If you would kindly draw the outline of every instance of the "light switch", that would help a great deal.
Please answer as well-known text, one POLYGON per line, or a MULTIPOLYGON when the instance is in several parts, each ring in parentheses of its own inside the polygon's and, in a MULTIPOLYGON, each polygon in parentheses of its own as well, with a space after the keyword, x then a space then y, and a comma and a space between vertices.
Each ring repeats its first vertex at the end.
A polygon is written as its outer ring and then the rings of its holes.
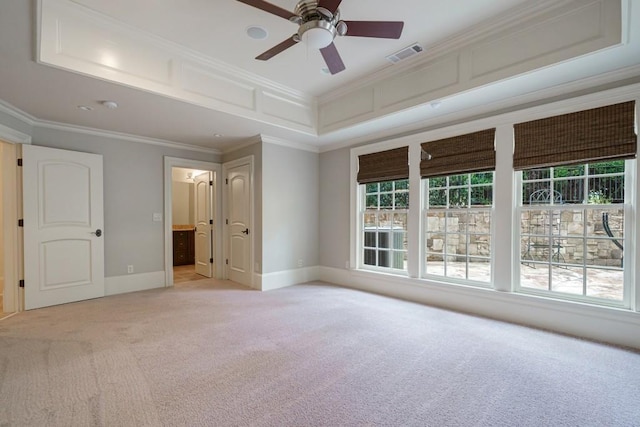
POLYGON ((153 221, 156 222, 161 222, 162 220, 162 214, 160 213, 153 213, 153 221))

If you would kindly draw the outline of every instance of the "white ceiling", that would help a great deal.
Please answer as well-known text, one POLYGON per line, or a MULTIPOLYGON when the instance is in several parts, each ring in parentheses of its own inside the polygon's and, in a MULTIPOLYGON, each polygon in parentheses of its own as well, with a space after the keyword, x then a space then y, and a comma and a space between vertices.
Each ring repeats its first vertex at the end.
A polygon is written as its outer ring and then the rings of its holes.
MULTIPOLYGON (((420 129, 580 90, 593 85, 640 79, 640 0, 623 0, 625 29, 628 43, 621 47, 609 49, 449 97, 437 108, 413 108, 375 121, 363 123, 320 136, 300 134, 271 124, 258 122, 121 85, 36 63, 37 0, 13 0, 0 2, 0 100, 39 120, 63 123, 197 146, 224 150, 260 134, 324 149, 341 144, 372 140, 389 135, 420 129), (120 107, 114 111, 101 107, 98 102, 106 99, 116 100, 120 107), (80 111, 77 105, 90 105, 94 111, 80 111)), ((283 19, 233 0, 73 0, 78 4, 126 24, 297 91, 318 97, 341 90, 371 74, 393 66, 384 57, 416 42, 428 49, 473 28, 477 30, 496 21, 501 15, 526 6, 524 0, 459 0, 454 3, 435 0, 344 0, 340 8, 344 20, 402 20, 406 23, 402 38, 398 40, 345 37, 337 39, 335 43, 347 67, 346 71, 333 76, 320 72, 325 65, 317 51, 308 52, 304 45, 297 45, 266 62, 256 61, 254 57, 291 36, 297 27, 283 19), (270 34, 266 40, 251 40, 244 31, 251 25, 261 25, 270 34)), ((295 7, 295 0, 272 0, 273 4, 289 10, 295 7)))

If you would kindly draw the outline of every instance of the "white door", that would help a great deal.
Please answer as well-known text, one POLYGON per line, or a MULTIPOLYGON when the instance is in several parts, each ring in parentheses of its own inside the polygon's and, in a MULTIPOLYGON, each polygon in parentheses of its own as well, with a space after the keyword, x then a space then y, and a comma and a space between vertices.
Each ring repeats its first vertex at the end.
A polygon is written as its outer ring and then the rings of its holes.
POLYGON ((77 152, 25 145, 23 149, 24 264, 25 294, 25 309, 31 309, 104 296, 103 180, 102 167, 102 156, 77 152))
POLYGON ((251 257, 252 232, 250 228, 251 218, 251 164, 243 164, 228 169, 226 177, 227 193, 228 247, 228 276, 230 280, 248 286, 252 286, 251 257))
POLYGON ((212 248, 213 234, 212 197, 213 181, 212 172, 206 172, 194 178, 195 186, 195 201, 194 205, 195 211, 195 223, 196 227, 195 234, 195 265, 196 273, 208 277, 213 277, 213 252, 212 248))

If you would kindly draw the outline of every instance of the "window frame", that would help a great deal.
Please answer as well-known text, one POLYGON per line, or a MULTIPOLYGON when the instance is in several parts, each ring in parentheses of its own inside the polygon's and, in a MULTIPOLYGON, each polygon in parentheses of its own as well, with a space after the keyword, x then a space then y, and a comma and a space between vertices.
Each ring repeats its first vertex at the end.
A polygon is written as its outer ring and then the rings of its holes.
MULTIPOLYGON (((421 178, 420 216, 421 228, 420 243, 422 251, 420 270, 421 278, 457 284, 475 286, 485 288, 493 288, 494 278, 494 225, 495 201, 494 196, 496 172, 492 171, 460 173, 436 177, 421 178), (467 227, 464 233, 443 231, 445 238, 449 235, 465 235, 465 244, 468 248, 470 235, 482 234, 489 237, 490 257, 465 255, 465 279, 446 275, 448 261, 443 259, 444 275, 432 274, 428 272, 428 262, 427 257, 429 253, 426 249, 429 231, 426 224, 428 211, 441 212, 445 213, 445 223, 448 222, 448 214, 458 212, 462 213, 489 212, 490 218, 490 230, 486 233, 470 233, 467 227), (446 192, 446 205, 429 209, 429 179, 446 179, 446 186, 440 187, 446 192), (489 269, 489 281, 484 281, 469 279, 469 268, 470 258, 479 259, 488 259, 489 269), (472 207, 471 202, 472 188, 491 187, 491 205, 480 207, 472 207), (449 206, 449 189, 468 189, 467 200, 465 206, 449 206), (472 184, 471 179, 472 174, 485 174, 492 173, 492 185, 482 184, 472 184), (467 183, 462 185, 458 184, 451 185, 450 178, 467 175, 467 183)), ((443 258, 450 256, 443 252, 443 258)))
MULTIPOLYGON (((366 240, 365 236, 366 230, 364 217, 368 214, 383 214, 396 215, 394 214, 406 215, 407 228, 404 232, 407 239, 409 232, 408 222, 411 205, 411 198, 410 194, 411 190, 409 179, 403 180, 383 181, 372 183, 358 184, 359 210, 359 216, 358 221, 360 238, 359 236, 360 246, 359 244, 358 268, 363 270, 380 272, 390 274, 404 276, 408 276, 408 264, 406 269, 399 269, 392 267, 386 267, 377 265, 365 264, 366 258, 364 254, 367 249, 376 251, 376 259, 379 254, 381 249, 378 244, 379 228, 376 228, 376 247, 366 246, 366 240), (398 191, 405 193, 404 189, 399 190, 395 188, 395 183, 399 181, 407 181, 407 187, 406 192, 409 200, 407 209, 396 209, 395 202, 391 209, 370 209, 367 205, 367 197, 373 193, 367 193, 367 186, 373 184, 380 186, 387 182, 392 183, 393 187, 391 191, 383 191, 380 187, 376 193, 379 199, 382 194, 389 194, 393 195, 398 191)), ((390 239, 390 246, 387 251, 382 252, 388 252, 391 260, 395 252, 405 253, 408 258, 408 248, 402 251, 393 249, 393 240, 394 228, 389 229, 390 239)), ((407 264, 410 262, 407 257, 407 264)), ((396 196, 393 196, 394 201, 396 196)))
MULTIPOLYGON (((516 242, 522 242, 521 221, 523 212, 537 210, 546 210, 569 211, 580 210, 584 211, 601 209, 606 210, 608 206, 621 206, 624 213, 625 222, 623 242, 632 242, 637 228, 640 222, 637 218, 632 223, 633 208, 635 200, 637 163, 640 159, 624 160, 625 164, 624 181, 625 188, 624 203, 615 205, 599 204, 580 203, 539 205, 533 208, 523 204, 523 171, 514 171, 515 206, 513 208, 515 218, 512 233, 516 242)), ((624 263, 622 270, 623 274, 623 300, 613 300, 585 295, 574 294, 550 290, 542 290, 529 287, 523 287, 521 282, 523 265, 520 250, 514 249, 514 263, 513 267, 514 285, 513 292, 518 294, 538 296, 556 300, 571 301, 592 304, 599 306, 635 310, 639 308, 634 306, 634 290, 633 276, 638 273, 632 272, 633 261, 624 263)), ((626 243, 624 249, 628 259, 634 260, 636 256, 635 245, 626 243)), ((586 182, 593 176, 588 174, 588 163, 583 163, 578 166, 585 165, 585 173, 578 177, 586 182)), ((552 182, 564 180, 556 178, 551 174, 550 178, 537 180, 552 182)), ((584 196, 588 202, 589 188, 585 185, 584 196)), ((588 266, 584 262, 575 266, 587 270, 588 266)), ((590 240, 587 235, 583 235, 580 239, 590 240)), ((547 265, 544 261, 536 264, 547 265)), ((597 176, 606 176, 610 174, 597 175, 597 176)), ((553 265, 553 259, 548 265, 553 265)), ((549 276, 553 273, 550 269, 549 276)))

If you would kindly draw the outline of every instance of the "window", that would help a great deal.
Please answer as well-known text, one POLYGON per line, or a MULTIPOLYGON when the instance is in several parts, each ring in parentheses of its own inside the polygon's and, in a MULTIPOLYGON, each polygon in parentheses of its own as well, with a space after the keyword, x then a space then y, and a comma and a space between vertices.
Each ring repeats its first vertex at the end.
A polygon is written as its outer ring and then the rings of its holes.
POLYGON ((493 172, 481 172, 430 178, 423 180, 425 205, 423 215, 425 235, 425 274, 486 283, 491 282, 491 222, 493 202, 493 172))
POLYGON ((520 213, 520 233, 521 239, 520 254, 520 289, 524 291, 539 291, 574 297, 592 299, 621 304, 625 299, 624 271, 625 223, 625 160, 613 160, 603 162, 522 170, 522 193, 520 213))
POLYGON ((408 179, 365 184, 361 185, 364 209, 362 213, 362 222, 363 226, 362 235, 363 249, 362 258, 364 266, 404 271, 407 271, 407 219, 409 204, 409 184, 408 179))

